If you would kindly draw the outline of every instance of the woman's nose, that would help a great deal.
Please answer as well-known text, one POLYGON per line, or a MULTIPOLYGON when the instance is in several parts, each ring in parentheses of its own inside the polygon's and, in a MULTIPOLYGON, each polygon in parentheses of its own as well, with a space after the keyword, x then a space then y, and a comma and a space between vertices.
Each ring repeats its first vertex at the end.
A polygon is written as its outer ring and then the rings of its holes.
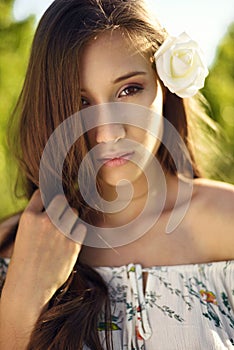
POLYGON ((102 142, 106 143, 112 141, 112 142, 116 142, 120 139, 124 138, 125 136, 125 129, 123 125, 122 124, 110 123, 112 124, 107 124, 99 126, 96 129, 96 142, 98 143, 102 143, 102 142))

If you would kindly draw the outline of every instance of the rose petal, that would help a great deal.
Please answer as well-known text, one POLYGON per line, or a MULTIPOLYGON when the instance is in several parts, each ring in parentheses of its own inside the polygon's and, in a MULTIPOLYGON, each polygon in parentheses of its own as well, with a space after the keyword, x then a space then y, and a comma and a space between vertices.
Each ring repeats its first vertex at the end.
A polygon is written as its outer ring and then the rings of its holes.
MULTIPOLYGON (((187 63, 185 57, 181 55, 182 56, 173 56, 171 62, 171 68, 172 72, 171 73, 172 77, 178 78, 183 76, 187 73, 191 66, 191 61, 187 63)), ((191 59, 192 61, 192 56, 191 59)))
POLYGON ((182 33, 178 38, 168 37, 157 51, 155 54, 156 69, 160 78, 169 90, 181 97, 189 97, 194 95, 198 90, 204 86, 204 82, 208 72, 203 54, 196 42, 192 40, 186 33, 182 33))

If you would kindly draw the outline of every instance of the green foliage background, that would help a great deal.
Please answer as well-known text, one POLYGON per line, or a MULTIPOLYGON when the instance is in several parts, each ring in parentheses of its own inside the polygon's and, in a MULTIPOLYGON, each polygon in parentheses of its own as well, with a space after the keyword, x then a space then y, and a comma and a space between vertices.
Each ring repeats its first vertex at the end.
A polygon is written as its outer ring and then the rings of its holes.
POLYGON ((208 113, 219 125, 222 128, 224 136, 220 145, 220 153, 215 160, 214 166, 216 166, 219 173, 216 174, 215 178, 219 180, 225 180, 231 183, 234 183, 234 22, 228 26, 227 30, 217 48, 216 52, 216 56, 210 69, 210 73, 206 80, 205 86, 202 92, 208 101, 211 108, 208 113))
MULTIPOLYGON (((1 0, 0 5, 0 191, 1 195, 0 218, 8 215, 24 208, 26 202, 21 199, 16 199, 13 193, 14 184, 16 179, 16 167, 10 157, 6 142, 6 128, 9 117, 13 110, 22 86, 27 64, 32 40, 35 27, 35 18, 31 17, 21 22, 16 22, 12 16, 12 9, 14 0, 1 0)), ((234 156, 233 152, 234 148, 234 43, 234 23, 232 23, 227 30, 217 49, 216 57, 210 69, 210 73, 205 86, 202 92, 207 99, 211 108, 207 110, 211 117, 223 128, 224 136, 220 144, 221 154, 213 161, 220 171, 210 176, 213 178, 234 183, 234 156)))
POLYGON ((16 178, 16 168, 13 162, 10 158, 6 140, 6 128, 9 117, 13 110, 22 86, 27 64, 31 44, 33 36, 35 19, 31 17, 21 22, 16 22, 12 16, 12 11, 14 0, 1 0, 0 5, 0 191, 1 195, 0 208, 0 218, 16 211, 24 207, 24 201, 15 198, 13 194, 14 183, 16 178))

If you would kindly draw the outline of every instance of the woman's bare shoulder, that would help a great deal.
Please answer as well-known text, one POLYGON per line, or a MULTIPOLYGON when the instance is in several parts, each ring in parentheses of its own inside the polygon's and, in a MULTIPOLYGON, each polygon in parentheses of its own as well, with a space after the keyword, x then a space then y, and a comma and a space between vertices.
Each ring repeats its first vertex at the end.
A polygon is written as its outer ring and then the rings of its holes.
POLYGON ((207 178, 198 178, 194 180, 194 184, 200 186, 204 188, 205 187, 208 189, 225 189, 231 191, 233 191, 234 190, 234 186, 233 184, 221 181, 209 179, 207 178))
POLYGON ((197 232, 205 249, 209 249, 214 254, 216 259, 220 260, 229 259, 234 259, 234 186, 231 184, 218 181, 203 179, 198 179, 194 181, 194 192, 195 194, 192 203, 192 209, 194 221, 196 224, 197 232))
POLYGON ((229 215, 230 213, 233 214, 234 204, 234 185, 224 182, 201 178, 194 180, 194 191, 198 200, 198 204, 203 205, 208 205, 207 210, 212 210, 216 211, 220 214, 229 215))

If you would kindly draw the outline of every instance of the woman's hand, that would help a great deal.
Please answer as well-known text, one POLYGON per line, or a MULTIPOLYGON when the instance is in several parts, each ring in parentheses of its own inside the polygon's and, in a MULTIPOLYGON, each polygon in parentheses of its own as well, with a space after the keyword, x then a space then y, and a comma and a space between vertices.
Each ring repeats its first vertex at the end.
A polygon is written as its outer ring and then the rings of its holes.
MULTIPOLYGON (((54 226, 46 212, 42 212, 43 206, 39 190, 37 190, 33 195, 27 207, 21 217, 17 234, 12 258, 9 267, 1 299, 1 313, 0 318, 2 325, 2 333, 5 325, 7 329, 13 327, 12 331, 18 333, 17 328, 21 325, 25 330, 25 325, 32 329, 41 312, 56 291, 68 278, 72 271, 78 257, 82 245, 74 242, 66 237, 54 226)), ((64 222, 69 223, 69 213, 63 196, 57 195, 50 204, 50 210, 56 212, 60 219, 61 224, 64 222)), ((83 239, 85 238, 86 232, 84 225, 78 227, 82 233, 83 239)), ((71 229, 75 222, 71 223, 71 229)))

